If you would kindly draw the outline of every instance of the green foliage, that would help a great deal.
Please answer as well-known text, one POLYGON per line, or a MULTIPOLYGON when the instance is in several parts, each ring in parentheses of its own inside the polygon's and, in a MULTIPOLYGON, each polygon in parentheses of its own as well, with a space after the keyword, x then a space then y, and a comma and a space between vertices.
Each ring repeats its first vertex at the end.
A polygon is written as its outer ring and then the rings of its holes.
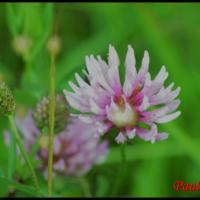
MULTIPOLYGON (((67 80, 74 80, 74 72, 80 72, 85 66, 85 56, 90 54, 99 55, 106 59, 109 44, 113 44, 118 51, 121 59, 120 72, 123 81, 124 71, 124 57, 129 43, 134 47, 137 60, 137 67, 139 67, 141 58, 145 49, 149 51, 151 60, 150 65, 150 72, 155 75, 164 63, 169 73, 169 82, 174 81, 176 86, 180 85, 182 89, 180 97, 182 114, 180 118, 160 128, 169 133, 169 139, 152 145, 136 139, 126 146, 127 165, 118 192, 118 196, 142 197, 198 196, 198 192, 189 193, 173 192, 172 184, 179 179, 189 183, 199 182, 200 158, 198 154, 200 146, 199 126, 200 114, 198 110, 200 93, 199 75, 200 71, 199 64, 199 34, 200 4, 156 3, 151 4, 135 3, 86 3, 69 4, 35 3, 2 3, 0 14, 3 20, 0 21, 0 53, 0 81, 4 80, 13 89, 18 109, 22 107, 31 108, 44 96, 48 95, 49 81, 49 56, 46 49, 47 40, 51 35, 56 34, 62 39, 62 49, 56 60, 57 71, 56 76, 56 90, 59 92, 68 87, 67 80), (22 35, 26 35, 31 39, 32 45, 25 55, 20 56, 15 53, 12 44, 15 38, 22 35)), ((20 155, 14 158, 11 150, 9 155, 9 149, 4 145, 3 132, 8 127, 6 119, 0 116, 0 150, 5 153, 0 153, 0 196, 8 196, 13 194, 17 196, 34 196, 35 192, 29 171, 25 165, 21 165, 20 155), (9 177, 6 176, 9 171, 9 177)), ((109 196, 117 179, 121 165, 120 148, 111 141, 108 156, 105 162, 93 168, 86 176, 93 195, 98 197, 109 196)), ((61 197, 66 196, 83 196, 83 191, 79 181, 70 177, 55 177, 53 196, 61 197)), ((46 181, 42 174, 38 172, 42 196, 47 196, 46 181)), ((31 157, 34 161, 34 155, 39 145, 36 143, 31 151, 31 157)), ((116 132, 108 133, 109 140, 113 139, 116 132)), ((34 166, 39 162, 35 161, 34 166)))
POLYGON ((34 187, 27 186, 22 184, 20 184, 17 182, 2 176, 1 178, 0 176, 0 181, 3 186, 3 187, 7 187, 8 189, 8 191, 10 191, 14 190, 22 192, 27 195, 32 195, 36 192, 34 188, 34 187))
POLYGON ((37 54, 40 51, 48 37, 52 29, 53 5, 49 3, 45 4, 33 3, 25 3, 13 4, 9 3, 7 4, 6 5, 7 23, 11 33, 13 37, 17 37, 18 36, 23 35, 27 36, 32 40, 33 46, 31 50, 25 59, 29 61, 34 59, 37 54))

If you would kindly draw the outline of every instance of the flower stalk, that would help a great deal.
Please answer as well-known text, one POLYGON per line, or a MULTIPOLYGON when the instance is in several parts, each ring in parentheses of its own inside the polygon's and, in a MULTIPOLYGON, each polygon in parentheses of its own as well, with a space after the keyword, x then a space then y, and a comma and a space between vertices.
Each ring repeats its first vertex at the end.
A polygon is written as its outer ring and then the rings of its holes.
POLYGON ((27 153, 25 148, 24 147, 22 141, 21 143, 21 139, 16 126, 13 114, 9 114, 8 117, 10 125, 12 130, 13 136, 14 136, 20 150, 20 151, 22 154, 25 160, 26 161, 29 168, 33 177, 33 179, 37 192, 39 192, 39 185, 37 177, 32 164, 30 159, 27 153))
POLYGON ((16 104, 12 93, 9 87, 3 82, 4 83, 0 83, 0 114, 5 116, 8 117, 9 122, 11 127, 11 133, 13 134, 11 137, 11 143, 14 143, 14 144, 11 145, 13 149, 10 150, 10 156, 14 157, 9 160, 10 164, 9 162, 8 178, 12 176, 12 168, 10 168, 11 164, 14 164, 14 160, 13 160, 15 156, 13 156, 16 153, 15 147, 15 142, 17 143, 21 153, 27 163, 27 164, 30 169, 36 189, 37 193, 39 193, 39 184, 32 164, 30 159, 22 142, 15 123, 14 115, 16 108, 16 104))
POLYGON ((92 197, 91 191, 90 190, 90 186, 88 182, 88 181, 85 176, 81 176, 83 177, 79 177, 79 181, 83 191, 84 195, 84 197, 92 197))
POLYGON ((8 168, 8 178, 11 179, 15 168, 16 156, 16 140, 12 133, 10 133, 10 144, 9 153, 8 168))
POLYGON ((55 58, 54 54, 51 54, 50 74, 50 90, 49 101, 49 133, 49 145, 48 150, 49 148, 48 161, 48 197, 51 197, 52 195, 52 177, 53 159, 53 151, 54 147, 53 146, 54 136, 54 132, 55 114, 55 75, 56 71, 55 62, 55 58))
POLYGON ((125 145, 127 144, 121 144, 120 150, 121 154, 121 162, 119 174, 115 183, 113 189, 111 193, 112 196, 117 196, 118 194, 118 192, 123 181, 125 172, 126 170, 126 158, 125 145))

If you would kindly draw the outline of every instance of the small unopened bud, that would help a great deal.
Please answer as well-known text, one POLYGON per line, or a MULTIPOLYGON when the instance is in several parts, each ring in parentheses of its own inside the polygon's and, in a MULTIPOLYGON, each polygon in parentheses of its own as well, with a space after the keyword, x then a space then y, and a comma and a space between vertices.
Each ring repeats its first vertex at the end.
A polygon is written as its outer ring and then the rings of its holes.
POLYGON ((55 36, 52 37, 48 40, 47 45, 47 49, 50 54, 54 56, 57 56, 61 49, 61 41, 59 37, 55 35, 55 36))
POLYGON ((13 43, 13 47, 16 53, 23 56, 26 55, 32 45, 32 41, 31 38, 30 38, 26 36, 20 35, 22 36, 19 36, 15 38, 14 39, 13 43))
POLYGON ((16 106, 13 95, 11 91, 6 85, 4 82, 1 82, 0 85, 0 114, 4 115, 7 114, 11 113, 15 111, 16 106))
MULTIPOLYGON (((68 108, 68 104, 66 100, 63 95, 57 95, 55 99, 55 120, 54 127, 55 133, 58 133, 62 131, 65 127, 68 121, 69 113, 68 108)), ((44 97, 36 106, 36 107, 33 113, 33 118, 38 129, 39 129, 43 132, 44 130, 48 130, 49 126, 49 99, 48 97, 44 97)))

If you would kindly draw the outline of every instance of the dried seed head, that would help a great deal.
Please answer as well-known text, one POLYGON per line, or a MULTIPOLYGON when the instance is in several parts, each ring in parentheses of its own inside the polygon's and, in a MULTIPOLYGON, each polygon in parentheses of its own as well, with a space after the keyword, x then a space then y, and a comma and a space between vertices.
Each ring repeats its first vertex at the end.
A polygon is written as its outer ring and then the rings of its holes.
MULTIPOLYGON (((67 123, 69 115, 68 108, 68 104, 63 95, 57 95, 55 99, 55 127, 54 129, 56 134, 62 131, 65 127, 67 123)), ((37 127, 38 128, 43 132, 44 130, 48 130, 49 126, 49 99, 48 97, 44 97, 36 106, 35 110, 33 112, 33 118, 37 127)))
POLYGON ((22 36, 19 36, 15 38, 14 39, 13 43, 13 47, 16 53, 23 56, 26 55, 30 48, 32 44, 32 42, 31 38, 30 38, 26 36, 20 35, 22 36))
POLYGON ((1 82, 0 85, 0 114, 4 115, 7 114, 11 113, 15 111, 16 106, 13 95, 11 91, 6 85, 4 82, 1 82))
POLYGON ((47 45, 47 49, 50 54, 55 56, 58 55, 59 51, 60 53, 61 47, 61 41, 59 37, 55 35, 56 36, 51 37, 48 41, 47 45))

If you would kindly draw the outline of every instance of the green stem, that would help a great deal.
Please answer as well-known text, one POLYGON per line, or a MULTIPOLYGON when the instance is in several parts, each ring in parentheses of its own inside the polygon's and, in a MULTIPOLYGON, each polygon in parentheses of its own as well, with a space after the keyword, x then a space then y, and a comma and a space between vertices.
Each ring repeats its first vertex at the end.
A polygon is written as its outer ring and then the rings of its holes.
POLYGON ((87 179, 83 176, 84 177, 80 177, 79 180, 81 186, 84 194, 84 197, 92 197, 92 195, 90 189, 89 183, 87 179))
POLYGON ((122 182, 123 182, 125 170, 126 170, 126 157, 125 148, 125 144, 122 144, 120 148, 121 158, 121 163, 119 175, 118 174, 117 179, 113 187, 113 189, 111 193, 111 196, 117 196, 118 194, 118 192, 122 182))
POLYGON ((124 168, 126 161, 126 155, 125 148, 125 144, 122 144, 121 147, 121 163, 124 168))
POLYGON ((37 88, 34 86, 38 85, 38 80, 37 73, 35 73, 35 72, 32 65, 32 60, 29 58, 24 58, 25 66, 25 68, 23 72, 22 79, 22 85, 25 90, 29 91, 31 90, 33 95, 37 98, 40 98, 41 95, 37 88))
POLYGON ((19 148, 24 158, 27 163, 28 167, 29 167, 33 177, 33 179, 37 192, 39 192, 39 185, 38 180, 33 167, 28 155, 25 148, 24 147, 19 134, 17 130, 17 129, 14 118, 13 114, 9 114, 11 115, 8 115, 8 118, 12 129, 12 133, 13 133, 19 148))
POLYGON ((15 169, 16 153, 16 142, 15 138, 11 132, 10 133, 10 144, 9 153, 8 168, 8 179, 11 179, 14 171, 15 169))
POLYGON ((54 130, 55 106, 55 75, 56 71, 55 64, 55 58, 52 54, 51 57, 50 74, 50 97, 49 116, 49 145, 48 150, 49 148, 48 161, 48 197, 51 197, 52 195, 52 177, 53 159, 53 152, 54 130))

